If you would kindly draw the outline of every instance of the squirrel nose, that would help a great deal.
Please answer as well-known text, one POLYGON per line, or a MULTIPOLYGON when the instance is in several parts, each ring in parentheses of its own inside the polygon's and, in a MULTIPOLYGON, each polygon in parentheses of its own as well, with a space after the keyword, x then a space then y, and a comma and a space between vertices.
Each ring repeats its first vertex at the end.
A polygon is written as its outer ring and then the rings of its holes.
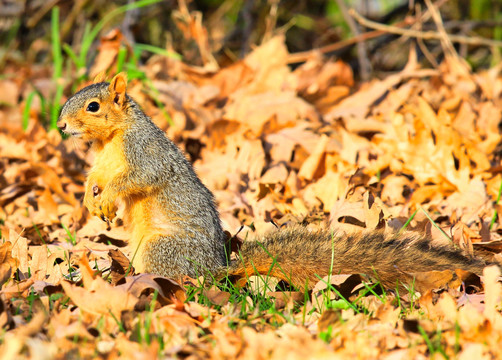
POLYGON ((62 131, 64 131, 65 130, 67 125, 66 122, 62 122, 60 121, 58 122, 57 123, 57 127, 62 131))

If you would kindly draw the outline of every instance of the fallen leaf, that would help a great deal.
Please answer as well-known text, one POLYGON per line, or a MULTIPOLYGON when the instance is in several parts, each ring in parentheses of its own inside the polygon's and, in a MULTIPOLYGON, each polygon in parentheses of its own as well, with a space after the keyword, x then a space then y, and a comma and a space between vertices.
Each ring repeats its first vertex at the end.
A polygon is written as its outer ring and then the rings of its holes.
POLYGON ((177 282, 168 278, 153 274, 137 274, 139 275, 125 277, 124 282, 117 286, 116 288, 125 290, 128 294, 131 294, 138 299, 144 291, 158 291, 160 298, 164 304, 169 304, 176 300, 182 302, 186 301, 186 296, 185 289, 177 282))
POLYGON ((5 282, 10 278, 12 274, 17 268, 17 260, 12 257, 12 243, 8 241, 0 245, 0 289, 5 282))
POLYGON ((232 295, 228 292, 223 291, 215 289, 208 289, 210 290, 205 290, 203 291, 203 295, 213 304, 219 306, 223 306, 227 304, 231 296, 232 295))
POLYGON ((88 262, 83 258, 79 263, 84 287, 83 288, 64 280, 60 282, 66 294, 82 311, 97 315, 113 315, 118 320, 122 311, 126 310, 133 309, 138 300, 138 298, 129 292, 123 287, 114 287, 109 284, 99 276, 95 276, 89 266, 88 262))
POLYGON ((128 258, 118 249, 110 249, 108 254, 112 260, 110 271, 110 276, 112 281, 112 285, 116 285, 120 280, 127 276, 135 274, 135 270, 128 258))

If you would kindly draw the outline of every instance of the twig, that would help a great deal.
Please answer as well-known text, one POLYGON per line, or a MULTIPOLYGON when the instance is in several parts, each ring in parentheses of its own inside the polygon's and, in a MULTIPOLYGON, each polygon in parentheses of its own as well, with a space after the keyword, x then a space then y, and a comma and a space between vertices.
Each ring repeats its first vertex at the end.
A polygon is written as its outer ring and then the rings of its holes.
MULTIPOLYGON (((425 31, 425 32, 401 28, 396 26, 381 24, 367 19, 357 13, 354 9, 350 9, 349 14, 355 18, 363 26, 383 32, 423 39, 428 40, 441 40, 443 36, 439 33, 434 31, 425 31)), ((492 40, 479 37, 470 37, 451 34, 446 34, 451 42, 472 45, 482 45, 496 47, 502 47, 502 41, 492 40)))
POLYGON ((240 57, 243 58, 249 52, 250 46, 250 40, 253 26, 252 9, 255 1, 250 0, 246 0, 243 7, 241 11, 241 15, 243 20, 243 24, 242 37, 243 39, 240 52, 240 57))
POLYGON ((430 0, 425 0, 425 3, 439 32, 441 42, 444 50, 446 50, 451 56, 458 57, 458 55, 449 36, 444 27, 440 13, 430 0))
MULTIPOLYGON (((434 57, 428 49, 422 38, 416 38, 417 43, 427 60, 431 63, 434 68, 437 68, 439 65, 434 57)), ((422 31, 422 16, 418 16, 419 20, 420 19, 417 23, 418 31, 422 31)), ((420 7, 417 3, 415 12, 418 14, 421 12, 420 7)))
MULTIPOLYGON (((368 80, 371 72, 371 64, 368 58, 366 45, 364 41, 359 41, 361 42, 357 42, 357 51, 360 77, 364 81, 368 80)), ((360 32, 356 23, 353 18, 349 15, 347 7, 344 0, 336 0, 337 4, 340 9, 345 20, 352 32, 356 36, 360 34, 360 32)))
MULTIPOLYGON (((382 36, 388 34, 388 31, 375 30, 360 34, 349 39, 344 40, 318 48, 306 51, 293 53, 288 56, 288 62, 289 64, 305 62, 315 53, 319 53, 324 54, 332 52, 351 46, 360 42, 368 40, 382 36)), ((410 25, 410 21, 406 20, 393 25, 397 27, 410 25)))
MULTIPOLYGON (((135 24, 140 14, 140 12, 139 8, 137 8, 126 12, 123 20, 121 26, 121 30, 125 37, 131 45, 135 43, 135 38, 133 32, 131 31, 131 27, 135 24)), ((128 0, 127 3, 130 4, 134 1, 132 0, 128 0)))
POLYGON ((270 39, 276 26, 278 15, 278 11, 279 1, 277 0, 269 0, 268 2, 270 6, 269 14, 267 16, 265 22, 265 32, 262 41, 262 43, 264 43, 270 39))

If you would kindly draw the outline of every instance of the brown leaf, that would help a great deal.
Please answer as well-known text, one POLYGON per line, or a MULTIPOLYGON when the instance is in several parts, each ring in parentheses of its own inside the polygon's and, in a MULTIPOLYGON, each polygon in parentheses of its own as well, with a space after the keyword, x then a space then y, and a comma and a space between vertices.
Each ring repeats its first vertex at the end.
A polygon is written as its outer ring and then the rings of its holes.
POLYGON ((443 288, 448 284, 450 284, 450 287, 454 288, 460 285, 461 281, 457 277, 454 271, 449 270, 439 271, 417 272, 414 273, 410 272, 405 273, 415 280, 414 285, 416 290, 423 293, 429 290, 435 289, 439 289, 443 288))
POLYGON ((502 325, 499 320, 501 320, 500 315, 498 308, 499 305, 502 300, 502 287, 500 283, 500 278, 501 274, 499 266, 489 266, 484 269, 483 274, 483 280, 485 288, 486 297, 485 298, 485 305, 484 313, 485 317, 491 321, 494 325, 497 324, 498 326, 502 325))
POLYGON ((18 99, 20 94, 20 90, 18 85, 14 81, 7 79, 2 79, 0 82, 0 103, 5 104, 12 106, 16 105, 18 103, 18 99))
POLYGON ((58 215, 58 205, 54 199, 49 189, 47 187, 39 197, 37 202, 39 208, 33 220, 36 223, 41 223, 49 225, 54 224, 59 224, 60 222, 58 215))
POLYGON ((336 324, 340 322, 341 316, 340 311, 338 310, 328 309, 322 312, 322 314, 318 321, 318 331, 320 332, 324 332, 328 330, 329 326, 335 325, 336 324))
POLYGON ((280 129, 295 126, 298 119, 308 119, 312 122, 318 122, 318 116, 312 106, 292 92, 283 92, 277 94, 269 93, 264 93, 254 94, 240 98, 234 103, 227 105, 223 118, 230 121, 238 121, 251 131, 255 136, 259 136, 264 133, 270 133, 274 130, 276 131, 280 129), (260 107, 255 105, 260 103, 260 107))
POLYGON ((275 299, 274 305, 276 309, 282 309, 286 307, 291 310, 296 305, 300 305, 304 304, 305 300, 305 293, 298 291, 271 291, 267 292, 267 296, 275 299))
MULTIPOLYGON (((357 291, 362 287, 361 282, 362 284, 363 278, 358 274, 331 274, 326 276, 315 285, 312 291, 312 300, 314 303, 321 304, 325 301, 326 293, 322 293, 331 286, 334 286, 343 297, 347 299, 356 291, 357 291)), ((338 299, 338 295, 335 291, 331 291, 327 293, 330 294, 333 299, 338 299)))
POLYGON ((112 285, 115 285, 122 279, 126 276, 133 275, 135 272, 135 270, 128 258, 118 249, 110 249, 108 254, 112 260, 110 270, 111 270, 110 274, 112 281, 112 285))
POLYGON ((77 202, 75 198, 74 194, 66 192, 63 188, 60 178, 54 169, 45 164, 41 163, 35 163, 37 164, 32 164, 33 170, 37 171, 41 177, 47 187, 71 205, 75 205, 77 202))
POLYGON ((17 269, 17 265, 18 261, 12 257, 12 243, 8 241, 0 245, 0 289, 4 283, 10 278, 13 272, 17 269))
POLYGON ((32 278, 36 280, 46 280, 47 276, 49 253, 46 245, 41 245, 43 246, 38 246, 33 249, 32 258, 30 262, 30 268, 32 272, 32 278))
MULTIPOLYGON (((327 212, 333 211, 337 202, 346 195, 347 187, 346 179, 341 178, 338 173, 330 170, 325 173, 319 180, 306 186, 304 193, 304 198, 306 203, 311 205, 316 203, 318 201, 322 201, 322 209, 327 212)), ((305 215, 308 212, 304 212, 305 215)))
POLYGON ((84 287, 83 288, 66 281, 61 282, 64 291, 77 306, 83 311, 97 315, 108 315, 113 314, 118 320, 122 311, 133 309, 139 299, 122 287, 113 287, 98 275, 97 277, 89 266, 88 262, 84 257, 79 263, 84 287))
POLYGON ((18 261, 17 265, 23 277, 27 279, 28 273, 29 261, 28 252, 28 248, 27 239, 16 233, 14 230, 10 229, 9 234, 9 240, 12 245, 12 256, 18 261))
POLYGON ((24 280, 20 282, 10 286, 4 288, 1 292, 5 301, 7 301, 13 298, 13 297, 17 297, 22 296, 22 294, 34 284, 34 280, 30 278, 31 279, 24 280))
POLYGON ((263 184, 271 184, 284 183, 286 180, 288 176, 288 171, 286 167, 283 163, 280 163, 274 166, 273 166, 266 171, 259 181, 263 184))
POLYGON ((146 291, 158 291, 160 301, 164 304, 171 304, 175 300, 182 302, 186 301, 186 296, 185 289, 177 282, 168 278, 153 274, 140 274, 133 276, 124 277, 125 282, 116 287, 122 289, 138 298, 146 291))
POLYGON ((319 168, 322 163, 326 149, 327 144, 328 146, 329 138, 323 134, 320 139, 315 149, 305 161, 302 165, 298 174, 298 177, 307 180, 312 180, 319 168))
POLYGON ((247 65, 245 61, 239 61, 234 63, 218 72, 210 79, 211 84, 218 86, 220 90, 220 94, 219 97, 223 98, 227 98, 233 93, 240 87, 249 84, 253 79, 253 70, 247 65))
POLYGON ((11 314, 2 299, 0 297, 0 329, 9 329, 13 327, 14 327, 14 322, 11 314))
POLYGON ((406 69, 400 73, 389 76, 383 80, 375 80, 354 94, 341 101, 335 108, 325 115, 325 119, 329 121, 333 121, 341 117, 347 119, 355 119, 360 120, 364 118, 368 112, 371 105, 385 94, 389 90, 401 82, 403 78, 410 76, 415 76, 419 77, 424 76, 430 76, 433 72, 426 70, 416 70, 406 69))
POLYGON ((222 291, 218 289, 209 289, 203 291, 203 295, 208 298, 209 301, 213 304, 219 306, 223 306, 227 304, 231 296, 232 295, 228 292, 222 291))
POLYGON ((123 36, 119 29, 114 29, 101 38, 98 54, 91 69, 90 73, 90 77, 93 78, 100 73, 108 70, 114 63, 120 47, 122 43, 123 36))

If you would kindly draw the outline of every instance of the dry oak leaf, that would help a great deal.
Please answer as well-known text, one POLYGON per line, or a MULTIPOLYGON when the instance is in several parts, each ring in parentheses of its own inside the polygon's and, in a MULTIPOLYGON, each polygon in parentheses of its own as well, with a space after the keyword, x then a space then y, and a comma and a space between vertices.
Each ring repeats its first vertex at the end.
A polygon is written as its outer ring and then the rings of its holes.
POLYGON ((388 92, 388 90, 393 88, 397 85, 404 79, 410 77, 425 77, 437 74, 437 71, 425 69, 423 70, 415 70, 406 68, 401 72, 390 76, 383 80, 376 80, 366 85, 361 89, 352 95, 346 98, 339 103, 330 112, 325 115, 325 119, 328 121, 333 121, 340 117, 351 121, 354 119, 364 119, 373 104, 388 92))
POLYGON ((366 215, 363 202, 352 202, 342 198, 341 200, 336 201, 332 208, 330 210, 330 223, 333 228, 339 229, 347 229, 352 230, 357 229, 352 225, 357 225, 358 229, 365 226, 366 220, 366 215))
POLYGON ((73 193, 70 193, 64 190, 61 182, 61 178, 54 169, 47 165, 42 163, 32 163, 32 169, 38 173, 45 186, 46 186, 53 192, 59 196, 69 204, 74 206, 78 203, 73 193))
POLYGON ((275 299, 274 303, 275 309, 282 309, 287 307, 289 309, 293 309, 295 305, 303 305, 305 302, 306 296, 305 298, 305 293, 298 291, 271 291, 267 292, 267 296, 275 299))
POLYGON ((283 92, 277 93, 267 92, 244 96, 226 106, 223 118, 230 121, 238 121, 244 125, 257 137, 266 132, 272 120, 274 123, 274 128, 294 127, 299 119, 307 119, 312 122, 318 122, 319 118, 314 107, 291 91, 287 92, 283 92))
POLYGON ((491 321, 492 325, 499 331, 502 331, 502 316, 500 313, 499 305, 502 300, 502 285, 499 283, 501 274, 498 266, 489 266, 484 269, 483 274, 483 279, 485 290, 485 305, 484 314, 487 319, 491 321))
POLYGON ((244 96, 248 94, 257 94, 269 91, 279 94, 283 89, 283 85, 291 72, 287 63, 288 53, 285 43, 285 36, 281 35, 272 38, 255 49, 248 55, 244 58, 244 64, 253 70, 253 80, 229 96, 234 101, 238 101, 244 96))
POLYGON ((58 204, 54 199, 49 189, 46 187, 42 194, 38 194, 37 198, 38 210, 34 215, 33 222, 37 224, 49 225, 56 224, 60 224, 60 220, 58 216, 58 204))
POLYGON ((140 274, 133 276, 124 277, 125 282, 117 286, 116 288, 123 289, 128 293, 132 294, 134 297, 139 298, 145 291, 152 290, 158 291, 158 298, 163 305, 172 303, 176 300, 182 302, 186 301, 186 296, 185 289, 177 282, 171 279, 154 274, 144 274, 140 274))
POLYGON ((327 105, 335 103, 338 97, 334 98, 330 96, 330 92, 333 88, 337 90, 344 88, 345 96, 348 95, 349 87, 353 87, 354 83, 352 68, 347 64, 340 60, 337 61, 329 60, 325 62, 321 56, 314 55, 305 63, 294 70, 290 80, 291 84, 295 89, 299 93, 308 100, 315 103, 319 107, 321 101, 327 105))
POLYGON ((421 293, 424 293, 432 289, 442 289, 447 285, 451 288, 455 288, 461 285, 461 281, 456 275, 454 271, 450 270, 445 270, 443 271, 438 271, 416 272, 415 273, 409 272, 403 272, 411 278, 409 279, 414 279, 414 286, 417 291, 421 293))
POLYGON ((331 296, 338 298, 338 293, 347 299, 354 293, 359 290, 362 286, 363 277, 358 274, 329 274, 331 275, 326 275, 323 279, 317 282, 312 291, 312 303, 322 303, 322 299, 327 295, 322 293, 322 292, 332 285, 337 289, 337 293, 333 292, 332 291, 331 296))
POLYGON ((104 279, 99 276, 94 275, 93 271, 90 267, 87 258, 84 256, 79 262, 82 275, 83 284, 83 288, 72 284, 67 281, 62 281, 61 284, 64 291, 77 306, 82 310, 91 314, 102 315, 113 314, 116 318, 120 318, 121 311, 133 309, 139 299, 129 292, 123 287, 115 287, 107 283, 104 279))
POLYGON ((228 292, 219 290, 220 289, 215 288, 213 289, 208 289, 203 291, 203 295, 213 304, 219 306, 223 306, 227 304, 231 296, 232 295, 228 292))
POLYGON ((10 278, 12 274, 17 268, 18 261, 12 257, 12 243, 8 241, 0 245, 0 287, 10 278))
POLYGON ((107 252, 112 261, 110 269, 111 269, 110 276, 112 280, 112 285, 116 285, 119 281, 128 275, 134 274, 135 270, 128 258, 118 249, 111 249, 107 252))
POLYGON ((0 80, 0 103, 9 105, 13 106, 18 104, 18 100, 20 93, 20 89, 16 82, 6 79, 0 80))
POLYGON ((29 280, 24 280, 13 285, 7 287, 1 290, 0 293, 4 301, 7 301, 15 297, 19 297, 23 295, 24 292, 31 288, 31 287, 34 283, 34 279, 27 279, 29 280))
POLYGON ((340 201, 339 199, 343 198, 347 191, 347 181, 339 173, 329 170, 319 180, 306 186, 303 195, 303 200, 309 205, 314 206, 319 200, 322 204, 323 210, 327 212, 334 209, 335 205, 340 201))
POLYGON ((293 151, 295 151, 294 158, 298 158, 299 152, 294 149, 300 146, 307 155, 313 152, 319 142, 320 136, 309 129, 309 124, 305 121, 299 121, 295 127, 289 127, 278 131, 278 132, 269 134, 265 137, 267 145, 270 146, 269 152, 272 159, 276 162, 284 161, 285 162, 291 162, 293 151))
POLYGON ((106 36, 101 37, 98 54, 95 60, 90 72, 90 77, 93 78, 97 75, 111 68, 122 44, 123 35, 118 29, 114 29, 105 35, 106 36))
POLYGON ((27 276, 28 272, 29 265, 28 246, 28 240, 24 237, 14 231, 15 230, 9 229, 9 241, 12 245, 12 256, 18 260, 18 264, 17 265, 21 273, 27 276))
POLYGON ((9 309, 2 300, 0 297, 0 329, 9 328, 15 327, 14 326, 14 324, 11 313, 10 313, 9 309))
POLYGON ((317 145, 313 152, 310 155, 304 162, 301 167, 298 173, 298 178, 308 180, 312 180, 323 160, 329 140, 328 136, 322 134, 317 145))

